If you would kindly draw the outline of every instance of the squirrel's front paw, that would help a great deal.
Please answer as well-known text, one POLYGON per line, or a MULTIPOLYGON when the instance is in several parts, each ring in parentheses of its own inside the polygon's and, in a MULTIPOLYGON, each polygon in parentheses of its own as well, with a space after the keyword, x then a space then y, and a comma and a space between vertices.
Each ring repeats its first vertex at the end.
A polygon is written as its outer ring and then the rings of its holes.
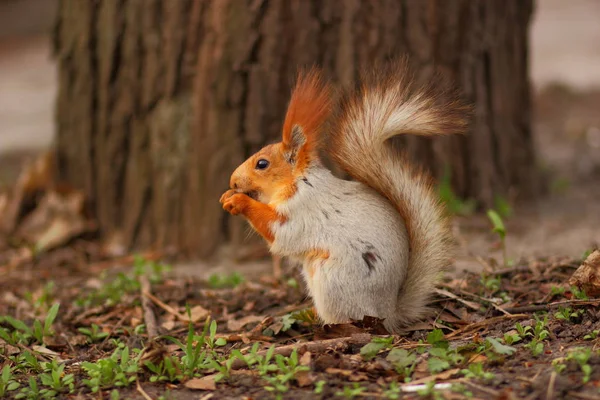
POLYGON ((221 197, 220 200, 219 200, 221 204, 224 204, 224 202, 238 192, 232 189, 228 189, 221 197))
POLYGON ((221 199, 222 201, 223 209, 228 212, 232 215, 237 215, 243 213, 248 203, 249 197, 242 193, 236 193, 230 194, 230 190, 223 195, 221 199))

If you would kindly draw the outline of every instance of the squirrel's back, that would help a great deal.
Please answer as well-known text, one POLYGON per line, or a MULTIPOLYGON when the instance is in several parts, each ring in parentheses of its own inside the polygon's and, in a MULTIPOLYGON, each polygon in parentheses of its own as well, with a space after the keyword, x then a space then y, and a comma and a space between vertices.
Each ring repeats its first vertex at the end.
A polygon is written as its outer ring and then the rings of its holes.
POLYGON ((398 293, 395 319, 386 323, 392 330, 420 319, 427 309, 427 304, 441 271, 450 264, 452 255, 451 237, 445 213, 429 177, 409 164, 405 157, 394 150, 388 140, 397 135, 410 134, 427 136, 464 133, 468 124, 469 108, 457 99, 454 93, 432 81, 427 86, 419 86, 411 74, 407 60, 403 59, 384 68, 378 68, 363 76, 358 89, 347 94, 342 102, 330 133, 327 151, 337 164, 355 179, 373 188, 392 203, 404 221, 409 236, 410 254, 406 277, 398 293))

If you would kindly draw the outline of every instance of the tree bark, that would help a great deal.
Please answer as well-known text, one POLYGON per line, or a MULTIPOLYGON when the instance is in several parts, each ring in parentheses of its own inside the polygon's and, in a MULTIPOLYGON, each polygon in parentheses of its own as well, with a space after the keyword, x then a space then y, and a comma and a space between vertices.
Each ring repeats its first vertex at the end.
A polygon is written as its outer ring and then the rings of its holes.
POLYGON ((292 81, 299 67, 318 64, 339 84, 349 84, 356 79, 359 69, 374 61, 408 53, 423 80, 439 68, 459 83, 466 98, 476 105, 473 127, 467 136, 431 140, 409 137, 400 142, 417 161, 439 176, 447 165, 451 169, 454 189, 462 197, 472 197, 489 206, 496 195, 533 194, 535 159, 531 132, 528 69, 528 32, 533 0, 271 0, 61 0, 55 36, 55 52, 58 59, 60 84, 57 105, 57 153, 60 177, 84 191, 104 233, 121 232, 127 246, 173 247, 188 255, 206 257, 228 239, 240 240, 243 232, 238 221, 231 221, 221 210, 218 197, 227 187, 230 173, 246 157, 279 135, 292 81))

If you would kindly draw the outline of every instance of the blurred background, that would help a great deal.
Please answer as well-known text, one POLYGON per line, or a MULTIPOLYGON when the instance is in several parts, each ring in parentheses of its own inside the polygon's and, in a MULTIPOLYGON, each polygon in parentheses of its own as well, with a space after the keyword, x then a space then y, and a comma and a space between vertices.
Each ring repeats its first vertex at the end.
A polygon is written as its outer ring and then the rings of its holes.
MULTIPOLYGON (((600 2, 596 0, 539 0, 535 4, 528 36, 532 110, 531 117, 532 139, 536 154, 535 168, 541 173, 533 181, 545 180, 539 196, 513 203, 509 190, 506 198, 512 211, 507 218, 509 233, 508 246, 514 257, 563 255, 578 256, 600 242, 600 111, 600 2)), ((0 185, 7 187, 13 185, 26 161, 34 158, 53 144, 56 136, 56 103, 59 91, 59 70, 53 48, 59 4, 58 0, 0 0, 0 185)), ((476 213, 461 221, 459 229, 465 249, 458 264, 469 268, 473 254, 485 254, 495 251, 485 217, 476 213)), ((175 123, 166 128, 166 132, 178 130, 175 123)), ((230 235, 235 237, 237 228, 230 227, 230 235)), ((63 9, 62 21, 69 20, 63 9)), ((57 48, 69 47, 63 41, 57 48)), ((62 109, 62 118, 70 111, 62 109)), ((161 200, 168 205, 170 200, 166 198, 161 200)))

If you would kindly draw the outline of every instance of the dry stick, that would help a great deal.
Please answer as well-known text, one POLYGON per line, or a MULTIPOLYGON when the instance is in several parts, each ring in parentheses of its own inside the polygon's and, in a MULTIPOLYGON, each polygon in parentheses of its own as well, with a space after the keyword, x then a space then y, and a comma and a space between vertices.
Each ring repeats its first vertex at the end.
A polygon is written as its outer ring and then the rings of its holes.
POLYGON ((573 391, 569 391, 567 394, 572 397, 584 400, 597 400, 598 398, 597 396, 584 394, 582 393, 578 393, 573 391))
POLYGON ((136 380, 137 390, 144 398, 144 399, 149 400, 153 400, 143 389, 140 384, 138 380, 136 380))
POLYGON ((492 306, 492 307, 506 315, 512 315, 511 313, 507 311, 503 308, 494 303, 494 301, 477 295, 476 294, 467 292, 461 289, 456 289, 458 290, 460 294, 470 296, 492 306))
POLYGON ((553 308, 565 305, 571 305, 575 306, 580 305, 593 305, 597 306, 600 305, 600 299, 596 299, 594 300, 568 300, 550 303, 545 304, 525 306, 515 307, 506 308, 505 310, 510 313, 520 313, 542 311, 547 311, 553 308))
POLYGON ((172 307, 163 302, 151 293, 148 291, 143 292, 145 297, 153 302, 158 306, 167 312, 173 315, 180 320, 184 322, 190 322, 190 318, 186 315, 180 313, 172 307))
POLYGON ((476 384, 467 379, 461 381, 466 385, 470 386, 475 389, 483 392, 494 397, 495 398, 499 398, 499 392, 495 390, 476 384))
POLYGON ((453 293, 447 290, 443 289, 436 288, 435 291, 438 295, 446 297, 455 300, 476 311, 480 311, 481 308, 479 304, 462 299, 453 293))
MULTIPOLYGON (((372 336, 368 334, 358 334, 348 337, 338 338, 319 341, 315 341, 299 343, 283 346, 274 349, 274 354, 280 354, 288 358, 295 348, 316 353, 321 353, 331 349, 338 351, 346 349, 349 344, 364 345, 371 341, 372 336)), ((244 367, 248 364, 243 360, 237 359, 232 364, 231 369, 239 369, 244 367)), ((257 353, 258 356, 265 356, 268 350, 264 350, 257 353)))
POLYGON ((151 302, 148 297, 151 289, 149 280, 146 275, 139 276, 139 280, 141 287, 141 298, 142 306, 144 314, 144 320, 146 324, 146 328, 148 335, 149 339, 153 339, 158 336, 158 332, 156 318, 152 310, 152 306, 151 302))
POLYGON ((554 394, 553 392, 557 374, 556 371, 553 371, 551 375, 547 390, 546 397, 547 400, 551 400, 554 398, 554 394))
POLYGON ((446 340, 456 336, 480 329, 481 328, 498 323, 504 320, 511 319, 520 319, 531 318, 530 314, 513 314, 511 315, 506 315, 497 317, 493 317, 485 320, 468 325, 456 331, 446 335, 446 340))

